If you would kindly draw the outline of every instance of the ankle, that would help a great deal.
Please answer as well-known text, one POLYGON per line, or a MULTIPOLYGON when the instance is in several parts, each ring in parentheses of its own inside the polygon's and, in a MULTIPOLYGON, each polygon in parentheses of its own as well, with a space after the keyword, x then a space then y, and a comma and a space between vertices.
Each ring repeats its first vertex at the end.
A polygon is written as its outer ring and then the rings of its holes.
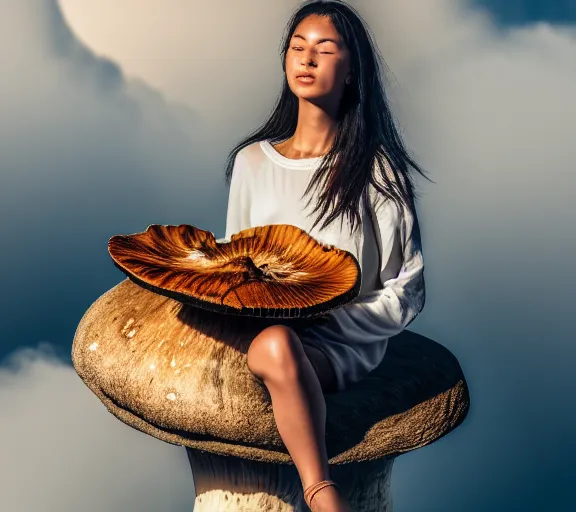
POLYGON ((312 501, 319 498, 319 501, 323 501, 328 495, 332 499, 339 497, 338 488, 334 481, 328 479, 324 479, 304 488, 304 499, 309 508, 313 508, 311 506, 312 501))

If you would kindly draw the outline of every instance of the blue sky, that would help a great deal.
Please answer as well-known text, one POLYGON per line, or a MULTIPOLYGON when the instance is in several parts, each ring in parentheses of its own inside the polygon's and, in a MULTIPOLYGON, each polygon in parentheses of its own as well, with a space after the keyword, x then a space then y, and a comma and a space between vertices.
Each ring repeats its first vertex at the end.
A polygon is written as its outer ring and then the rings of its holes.
MULTIPOLYGON (((121 424, 85 387, 69 365, 71 342, 80 318, 93 301, 124 278, 107 255, 106 244, 111 235, 139 232, 152 223, 193 224, 223 237, 228 192, 223 182, 223 159, 236 141, 262 121, 276 98, 280 77, 277 51, 281 30, 297 0, 279 4, 247 0, 241 12, 222 11, 219 3, 163 1, 76 0, 0 2, 0 61, 4 67, 0 90, 0 227, 3 239, 0 264, 3 299, 0 320, 0 468, 4 502, 12 512, 55 510, 178 512, 191 509, 193 497, 185 453, 121 424), (205 38, 212 35, 215 16, 229 39, 220 38, 206 51, 205 38), (258 49, 257 59, 245 49, 258 49), (228 43, 242 37, 243 45, 228 43)), ((575 66, 574 7, 568 2, 486 2, 502 31, 459 1, 393 0, 378 2, 353 2, 370 24, 399 86, 390 90, 409 144, 437 184, 418 181, 422 195, 420 210, 427 277, 427 306, 411 328, 444 344, 458 357, 469 383, 473 404, 466 422, 452 434, 429 446, 398 458, 392 485, 397 512, 569 511, 573 509, 576 412, 571 406, 576 385, 572 303, 576 286, 574 204, 576 148, 573 143, 575 66), (560 22, 534 26, 533 21, 560 22)))
POLYGON ((519 25, 542 21, 546 21, 554 23, 568 23, 576 21, 576 3, 572 0, 471 0, 477 5, 487 9, 495 18, 499 22, 505 25, 519 25))

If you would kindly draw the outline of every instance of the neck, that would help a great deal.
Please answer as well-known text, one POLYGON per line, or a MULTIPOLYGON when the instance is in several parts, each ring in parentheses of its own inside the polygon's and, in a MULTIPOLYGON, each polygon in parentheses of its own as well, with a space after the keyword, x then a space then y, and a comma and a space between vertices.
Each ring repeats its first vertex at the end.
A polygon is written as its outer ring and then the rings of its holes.
POLYGON ((299 104, 297 127, 292 137, 285 142, 285 149, 288 149, 294 158, 305 158, 325 155, 331 149, 336 133, 336 121, 334 115, 321 107, 310 102, 300 99, 299 104))

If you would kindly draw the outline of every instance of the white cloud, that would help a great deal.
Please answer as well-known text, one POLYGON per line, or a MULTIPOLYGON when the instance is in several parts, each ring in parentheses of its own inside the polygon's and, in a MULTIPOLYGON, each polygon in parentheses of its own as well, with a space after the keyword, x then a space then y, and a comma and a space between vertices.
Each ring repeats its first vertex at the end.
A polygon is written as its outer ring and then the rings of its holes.
MULTIPOLYGON (((397 504, 407 510, 424 510, 423 497, 443 510, 465 503, 470 511, 535 506, 541 490, 522 487, 532 476, 524 452, 529 445, 532 464, 552 459, 554 447, 547 443, 576 422, 562 407, 574 382, 567 352, 572 335, 570 302, 575 284, 572 256, 575 252, 574 205, 576 146, 572 141, 576 109, 572 91, 576 78, 574 29, 543 24, 510 31, 497 31, 486 16, 473 12, 456 0, 354 2, 374 31, 383 55, 398 80, 392 94, 411 146, 438 185, 419 180, 423 194, 421 207, 429 300, 415 328, 453 349, 471 380, 477 410, 457 433, 405 459, 396 471, 397 504), (424 493, 410 491, 416 474, 429 483, 424 493), (491 495, 486 489, 502 489, 502 482, 519 493, 491 495), (564 417, 559 427, 546 419, 564 417), (533 412, 534 396, 538 399, 538 415, 533 412), (476 496, 473 510, 468 495, 476 496)), ((4 76, 0 85, 0 164, 2 172, 0 211, 12 250, 0 252, 3 292, 12 298, 4 307, 4 323, 20 334, 33 308, 35 322, 25 332, 43 333, 57 316, 51 306, 73 310, 114 284, 97 269, 112 268, 102 248, 109 235, 143 229, 148 222, 187 222, 211 229, 223 228, 226 195, 221 184, 222 160, 235 141, 263 121, 278 93, 281 76, 278 53, 281 31, 296 1, 277 3, 262 0, 226 5, 205 2, 61 1, 67 18, 78 36, 104 60, 93 57, 66 29, 53 2, 24 0, 0 4, 0 56, 4 76), (22 296, 22 283, 34 283, 35 296, 22 296), (73 292, 77 282, 87 283, 84 298, 73 292)), ((167 510, 156 503, 190 504, 189 471, 182 452, 124 426, 106 411, 70 369, 49 358, 27 355, 15 371, 0 372, 1 446, 8 510, 167 510)), ((549 478, 562 481, 563 464, 557 462, 549 478)))
POLYGON ((0 479, 2 483, 2 509, 11 512, 53 511, 68 512, 83 510, 87 512, 174 511, 191 510, 194 498, 192 477, 185 450, 156 440, 125 425, 109 413, 104 406, 86 387, 70 366, 64 364, 55 357, 49 347, 40 346, 38 350, 25 350, 16 352, 6 366, 0 369, 0 409, 2 413, 0 424, 0 479))
POLYGON ((137 76, 175 100, 181 101, 201 111, 212 135, 218 132, 226 137, 232 134, 238 139, 238 126, 243 133, 252 129, 255 121, 267 113, 278 92, 282 74, 278 52, 283 28, 292 11, 300 2, 296 0, 245 0, 241 2, 182 2, 178 0, 147 0, 144 7, 140 0, 124 0, 120 2, 112 0, 88 1, 61 0, 63 12, 83 41, 98 53, 109 57, 118 62, 129 76, 137 76))
POLYGON ((576 207, 572 198, 576 189, 574 130, 576 107, 572 92, 576 78, 576 39, 574 29, 541 24, 510 30, 497 30, 486 16, 464 8, 464 2, 451 1, 391 0, 387 2, 357 2, 364 17, 371 22, 383 55, 397 77, 393 94, 410 145, 437 185, 418 179, 422 191, 421 212, 427 268, 427 304, 416 329, 448 346, 457 356, 470 382, 473 409, 465 426, 441 442, 403 460, 394 482, 405 510, 428 510, 431 502, 437 510, 497 510, 563 508, 557 489, 576 445, 568 441, 562 448, 551 447, 547 439, 564 439, 566 425, 576 426, 576 414, 566 412, 562 404, 571 401, 569 390, 576 385, 567 361, 574 360, 572 308, 576 274, 573 262, 576 245, 576 207), (539 492, 526 486, 536 466, 548 465, 555 461, 539 492), (420 494, 411 492, 415 481, 427 483, 420 494), (546 420, 552 417, 563 418, 556 423, 546 420))

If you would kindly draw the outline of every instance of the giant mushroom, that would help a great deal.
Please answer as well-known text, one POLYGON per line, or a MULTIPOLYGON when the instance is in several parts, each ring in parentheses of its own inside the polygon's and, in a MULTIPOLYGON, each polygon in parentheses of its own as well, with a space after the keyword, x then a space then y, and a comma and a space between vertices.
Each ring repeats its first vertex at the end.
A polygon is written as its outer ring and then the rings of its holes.
MULTIPOLYGON (((251 228, 233 235, 229 241, 216 240, 211 232, 185 224, 177 226, 152 225, 143 233, 112 236, 107 247, 115 265, 129 277, 94 301, 79 323, 73 342, 72 359, 77 374, 113 415, 131 427, 169 443, 186 447, 197 493, 195 511, 306 510, 298 474, 276 428, 270 398, 264 384, 247 369, 246 354, 252 339, 269 323, 287 323, 297 330, 311 322, 319 322, 327 311, 352 301, 358 294, 361 282, 360 268, 352 253, 321 243, 294 225, 273 225, 251 228)), ((326 395, 327 411, 326 438, 332 476, 357 511, 392 511, 389 484, 393 460, 400 454, 429 444, 458 426, 468 413, 469 399, 466 383, 456 358, 443 346, 409 330, 391 339, 386 358, 364 380, 339 393, 326 395)))

